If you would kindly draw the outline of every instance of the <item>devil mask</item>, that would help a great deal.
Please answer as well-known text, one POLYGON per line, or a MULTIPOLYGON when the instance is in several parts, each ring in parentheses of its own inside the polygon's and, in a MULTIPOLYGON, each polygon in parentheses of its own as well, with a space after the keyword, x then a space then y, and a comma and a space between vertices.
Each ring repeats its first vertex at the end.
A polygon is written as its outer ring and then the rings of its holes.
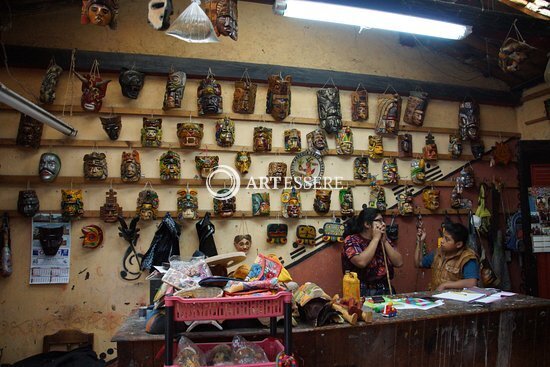
POLYGON ((18 131, 16 139, 16 144, 23 147, 37 149, 39 148, 43 130, 43 123, 34 119, 31 117, 21 113, 18 131))
POLYGON ((143 126, 141 130, 141 142, 144 147, 160 147, 162 140, 162 119, 158 118, 147 118, 143 117, 143 126))
POLYGON ((82 3, 81 20, 81 24, 89 24, 89 23, 101 26, 109 26, 112 30, 116 29, 117 25, 118 9, 119 9, 118 0, 83 0, 82 3))
POLYGON ((108 189, 110 190, 106 194, 106 201, 103 206, 100 207, 100 217, 104 222, 109 223, 113 223, 118 221, 118 217, 122 216, 123 212, 122 208, 117 202, 117 198, 116 196, 117 192, 112 189, 108 189))
POLYGON ((82 75, 75 71, 74 73, 82 83, 82 88, 81 107, 88 112, 99 112, 102 106, 103 99, 106 94, 107 86, 110 80, 102 80, 101 77, 88 74, 82 75))
POLYGON ((204 11, 211 21, 217 36, 223 35, 231 38, 236 41, 238 37, 238 15, 237 0, 210 0, 205 3, 204 7, 204 11))
POLYGON ((188 122, 184 123, 177 123, 177 134, 179 142, 181 147, 199 147, 201 143, 203 136, 203 124, 188 122))
POLYGON ((173 12, 172 0, 150 0, 148 6, 148 22, 154 29, 159 30, 166 30, 170 25, 170 16, 173 12))
POLYGON ((93 152, 89 154, 86 154, 83 159, 84 163, 83 167, 84 171, 84 178, 92 180, 105 180, 108 176, 106 156, 104 153, 93 152))
POLYGON ((173 151, 169 151, 161 155, 160 160, 160 179, 164 181, 165 180, 176 180, 180 178, 180 173, 181 169, 180 164, 180 158, 179 154, 173 151))
POLYGON ((27 217, 33 217, 39 210, 39 200, 35 191, 33 190, 23 190, 19 191, 19 195, 17 204, 18 212, 27 217))
POLYGON ((82 190, 62 190, 62 201, 61 203, 62 215, 65 220, 75 219, 79 219, 83 215, 84 211, 83 206, 83 201, 82 190))
POLYGON ((123 67, 119 76, 119 82, 121 86, 122 93, 125 97, 133 99, 137 99, 142 88, 144 83, 145 74, 135 70, 124 68, 123 67))
POLYGON ((112 141, 116 140, 119 138, 122 126, 121 117, 122 116, 113 116, 111 117, 100 117, 101 122, 104 130, 112 141))
POLYGON ((63 69, 53 62, 48 68, 45 76, 42 82, 40 90, 40 95, 39 99, 41 103, 48 104, 53 104, 56 97, 55 91, 58 81, 63 69))
POLYGON ((60 171, 61 167, 61 162, 59 156, 53 153, 43 153, 40 159, 39 166, 39 173, 40 177, 43 182, 51 182, 55 180, 60 171))
POLYGON ((407 104, 403 120, 405 123, 417 126, 422 126, 428 101, 428 96, 426 92, 411 91, 407 101, 407 104))
POLYGON ((178 71, 176 72, 172 72, 168 74, 168 78, 165 90, 163 105, 163 110, 166 110, 176 108, 180 108, 184 92, 186 81, 186 73, 178 71))
POLYGON ((225 147, 230 147, 234 144, 235 138, 235 124, 232 120, 225 116, 223 120, 219 120, 216 124, 216 131, 215 136, 218 146, 225 147))
POLYGON ((121 171, 121 180, 124 182, 136 182, 140 180, 141 174, 141 168, 139 152, 135 150, 131 152, 122 152, 121 171))
POLYGON ((272 115, 275 120, 281 121, 291 114, 291 85, 292 77, 289 75, 282 79, 282 77, 278 75, 273 75, 268 77, 268 87, 266 108, 266 112, 272 115))
POLYGON ((199 115, 215 114, 219 114, 223 112, 223 101, 222 96, 221 85, 216 81, 212 75, 208 75, 205 79, 201 80, 201 81, 197 90, 197 99, 198 109, 199 115))
POLYGON ((324 129, 329 134, 336 134, 342 127, 342 117, 340 104, 339 91, 336 87, 323 89, 317 91, 317 99, 318 111, 320 122, 320 128, 324 129))
POLYGON ((38 227, 38 237, 43 251, 46 256, 55 256, 59 248, 63 243, 64 226, 49 228, 51 227, 38 227))
POLYGON ((239 153, 238 151, 235 160, 235 165, 238 170, 241 174, 247 174, 251 165, 251 160, 250 153, 246 151, 240 151, 239 153))
POLYGON ((462 141, 466 141, 468 140, 475 141, 479 139, 480 117, 480 112, 479 105, 474 101, 470 99, 465 99, 459 106, 459 134, 462 141))
POLYGON ((255 103, 257 87, 257 84, 253 83, 249 81, 241 81, 235 81, 235 87, 233 103, 232 107, 234 113, 250 114, 254 113, 255 107, 255 103))
POLYGON ((399 127, 399 123, 401 110, 401 97, 397 94, 386 94, 378 96, 378 115, 375 130, 377 134, 386 135, 397 135, 399 127))
POLYGON ((263 127, 254 127, 254 138, 253 147, 254 151, 258 152, 262 152, 271 151, 272 145, 272 129, 263 127))
POLYGON ((406 134, 398 135, 398 151, 399 157, 412 157, 413 150, 412 147, 412 135, 407 133, 406 134))
POLYGON ((337 150, 337 154, 342 155, 352 155, 354 150, 353 139, 353 134, 351 128, 346 126, 341 129, 341 130, 337 132, 336 143, 337 150))

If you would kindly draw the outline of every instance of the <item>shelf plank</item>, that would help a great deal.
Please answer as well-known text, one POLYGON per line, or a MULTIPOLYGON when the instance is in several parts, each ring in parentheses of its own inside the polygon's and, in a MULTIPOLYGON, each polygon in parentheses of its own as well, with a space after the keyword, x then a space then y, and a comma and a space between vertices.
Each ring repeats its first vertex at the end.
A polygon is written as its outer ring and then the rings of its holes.
POLYGON ((546 121, 550 121, 550 119, 546 116, 542 116, 544 117, 541 117, 530 120, 524 122, 525 125, 531 125, 537 123, 546 121))

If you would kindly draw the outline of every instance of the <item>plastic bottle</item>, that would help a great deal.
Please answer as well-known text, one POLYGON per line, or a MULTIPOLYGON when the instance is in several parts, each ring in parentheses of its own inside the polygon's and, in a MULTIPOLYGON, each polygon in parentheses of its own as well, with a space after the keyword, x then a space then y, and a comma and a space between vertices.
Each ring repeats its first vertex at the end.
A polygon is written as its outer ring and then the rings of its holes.
POLYGON ((357 276, 357 273, 347 270, 343 278, 343 299, 347 299, 351 298, 355 299, 359 304, 360 300, 360 282, 357 276))

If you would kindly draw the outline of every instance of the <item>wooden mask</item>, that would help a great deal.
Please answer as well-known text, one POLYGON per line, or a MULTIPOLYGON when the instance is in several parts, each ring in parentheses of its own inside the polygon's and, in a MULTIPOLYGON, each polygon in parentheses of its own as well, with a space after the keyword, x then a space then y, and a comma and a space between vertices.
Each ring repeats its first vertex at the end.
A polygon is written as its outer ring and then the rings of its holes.
POLYGON ((219 163, 219 156, 195 156, 195 162, 196 168, 200 173, 200 178, 206 179, 212 171, 218 167, 219 163))
POLYGON ((271 223, 267 225, 267 243, 272 244, 278 244, 282 245, 287 243, 288 228, 287 224, 281 223, 271 223))
POLYGON ((223 103, 221 86, 214 78, 212 74, 209 74, 205 79, 201 80, 197 90, 197 98, 198 112, 200 116, 204 115, 219 114, 223 112, 223 103))
POLYGON ((17 204, 18 212, 26 217, 33 217, 39 210, 40 206, 38 197, 35 190, 23 190, 19 192, 17 204))
POLYGON ((424 202, 424 207, 429 210, 437 210, 440 206, 440 191, 433 188, 428 188, 430 189, 425 189, 422 194, 423 204, 424 202))
POLYGON ((81 107, 88 112, 99 112, 102 106, 104 96, 105 97, 108 84, 111 80, 102 80, 98 71, 95 73, 82 75, 75 71, 72 71, 82 83, 81 90, 82 90, 81 103, 81 107))
POLYGON ((428 161, 433 161, 438 159, 438 155, 437 146, 435 142, 435 139, 431 133, 430 131, 426 136, 425 139, 425 145, 423 148, 423 158, 428 161))
POLYGON ((180 71, 176 71, 168 74, 163 103, 163 110, 167 110, 175 108, 180 108, 185 88, 186 82, 186 74, 180 71))
POLYGON ((351 187, 347 187, 349 188, 340 189, 339 192, 340 211, 343 218, 345 218, 352 217, 354 214, 353 195, 351 187))
POLYGON ((411 161, 411 179, 414 184, 419 185, 424 184, 425 180, 425 161, 422 157, 421 159, 415 159, 411 161))
POLYGON ((160 179, 164 181, 169 180, 176 180, 180 179, 181 171, 180 158, 179 154, 170 150, 165 153, 161 155, 159 162, 160 170, 160 179))
POLYGON ((311 132, 306 135, 308 147, 308 149, 322 156, 328 153, 328 144, 326 136, 325 131, 319 128, 318 128, 311 132))
POLYGON ((117 28, 117 22, 119 7, 118 0, 82 0, 81 17, 81 24, 85 25, 91 23, 100 26, 109 26, 109 28, 113 30, 117 28))
POLYGON ((78 219, 82 216, 84 212, 83 205, 83 199, 82 190, 62 190, 62 199, 61 206, 63 219, 68 220, 74 219, 78 219))
POLYGON ((342 127, 342 118, 339 94, 339 91, 336 87, 317 90, 317 103, 320 122, 320 128, 325 130, 329 134, 336 134, 342 127))
POLYGON ((378 185, 376 185, 371 187, 371 192, 370 190, 369 198, 368 207, 375 208, 381 211, 385 211, 387 207, 384 188, 378 185))
POLYGON ((475 186, 475 177, 473 167, 469 164, 467 164, 461 169, 460 174, 458 179, 460 180, 463 187, 466 188, 471 188, 475 186))
POLYGON ((266 113, 270 113, 276 121, 282 121, 291 114, 291 84, 292 78, 289 74, 283 79, 280 75, 273 75, 268 77, 268 87, 266 109, 266 113))
POLYGON ((328 189, 327 190, 323 189, 317 189, 315 195, 313 206, 315 212, 322 214, 327 213, 329 212, 331 203, 331 197, 332 191, 328 189))
POLYGON ((273 185, 276 180, 278 184, 284 183, 285 179, 287 175, 287 164, 283 162, 270 162, 268 166, 268 176, 270 185, 273 185))
POLYGON ((301 215, 301 197, 300 192, 294 188, 288 189, 283 189, 281 196, 281 206, 282 214, 284 218, 299 218, 301 215))
POLYGON ((270 196, 268 192, 264 193, 252 193, 252 216, 269 216, 270 212, 270 196))
POLYGON ((147 21, 154 29, 159 30, 165 30, 169 28, 170 24, 170 17, 173 13, 173 7, 172 0, 150 0, 148 6, 148 16, 147 21))
POLYGON ((407 133, 399 135, 398 136, 398 153, 400 158, 408 157, 412 157, 413 155, 412 139, 412 135, 407 133))
POLYGON ((121 180, 126 183, 139 181, 141 177, 141 168, 139 152, 135 150, 131 152, 122 152, 121 171, 121 180))
POLYGON ((131 99, 137 99, 142 88, 144 84, 145 74, 136 70, 128 69, 123 67, 119 76, 119 82, 121 86, 122 95, 131 99))
POLYGON ((255 107, 255 103, 257 88, 257 84, 249 81, 241 81, 235 81, 235 86, 234 97, 232 106, 233 112, 237 113, 246 114, 250 114, 254 113, 255 107))
POLYGON ((38 227, 38 236, 41 247, 43 251, 46 256, 55 256, 60 246, 63 245, 64 226, 57 227, 38 227))
POLYGON ((215 136, 218 146, 225 147, 230 147, 234 144, 235 138, 235 124, 232 120, 227 117, 223 117, 225 118, 217 121, 216 126, 216 131, 215 136))
POLYGON ((512 154, 509 147, 508 146, 505 142, 496 142, 493 154, 493 157, 496 164, 507 165, 508 165, 512 158, 512 154))
POLYGON ((102 230, 99 226, 91 224, 93 225, 84 226, 80 231, 84 234, 79 238, 83 239, 82 247, 89 248, 93 249, 99 247, 103 242, 104 235, 102 230))
POLYGON ((367 157, 358 157, 354 159, 354 179, 363 180, 372 180, 372 175, 370 175, 368 170, 369 168, 369 162, 367 157))
POLYGON ((300 130, 296 129, 290 129, 284 131, 284 141, 285 151, 289 152, 293 152, 293 153, 302 151, 301 150, 301 134, 300 130))
POLYGON ((181 221, 184 219, 198 219, 198 195, 197 191, 193 190, 179 190, 177 193, 178 196, 177 201, 178 220, 181 221))
POLYGON ((211 21, 214 28, 215 32, 218 37, 221 35, 229 37, 237 42, 238 36, 238 11, 237 0, 208 0, 203 5, 205 13, 211 21))
POLYGON ((177 134, 180 145, 182 148, 186 148, 190 147, 193 148, 200 147, 201 142, 203 137, 203 124, 199 123, 186 122, 184 123, 177 123, 177 134))
POLYGON ((457 159, 461 156, 463 149, 462 142, 459 135, 457 134, 453 134, 449 135, 449 145, 448 150, 450 154, 453 159, 457 159))
POLYGON ((407 101, 407 104, 403 120, 405 123, 416 126, 422 126, 424 119, 427 106, 428 102, 428 94, 424 92, 411 91, 407 101))
MULTIPOLYGON (((230 217, 235 213, 236 209, 236 200, 235 196, 223 200, 215 198, 213 200, 214 208, 214 212, 219 216, 223 218, 230 217)), ((227 196, 230 190, 225 188, 217 191, 218 196, 227 196)))
POLYGON ((368 144, 369 142, 367 153, 368 157, 372 159, 380 159, 383 157, 384 153, 383 142, 383 138, 380 136, 372 136, 372 135, 368 137, 368 144))
POLYGON ((39 99, 41 103, 48 104, 53 104, 56 97, 55 91, 58 81, 63 70, 61 67, 56 64, 54 60, 52 60, 47 70, 41 85, 39 99))
POLYGON ((43 129, 43 123, 31 117, 21 113, 19 124, 16 140, 16 144, 23 147, 37 149, 41 146, 40 145, 43 129))
POLYGON ((377 108, 377 118, 375 130, 376 133, 382 135, 393 135, 397 136, 399 128, 400 115, 401 111, 401 97, 397 94, 383 94, 378 97, 377 108))
POLYGON ((61 161, 58 155, 54 153, 42 153, 39 164, 39 171, 40 179, 44 182, 53 182, 58 175, 60 171, 61 167, 61 161))
POLYGON ((247 174, 249 171, 251 164, 251 159, 250 152, 244 151, 239 151, 241 152, 237 152, 235 160, 235 165, 238 170, 241 174, 247 174))
POLYGON ((475 141, 479 139, 480 119, 480 109, 478 104, 470 98, 466 98, 459 106, 459 111, 458 122, 460 139, 463 141, 475 141))
POLYGON ((315 246, 316 241, 315 240, 317 231, 315 227, 311 225, 298 225, 296 229, 296 238, 295 245, 302 246, 306 245, 309 246, 315 246))
POLYGON ((342 155, 352 155, 354 151, 353 136, 353 132, 349 126, 344 126, 341 130, 337 132, 336 142, 336 146, 337 154, 342 155))
POLYGON ((123 210, 121 206, 117 202, 117 192, 111 188, 106 194, 106 200, 103 206, 100 207, 100 217, 104 222, 109 223, 114 223, 118 221, 118 217, 123 215, 123 210))
POLYGON ((101 123, 104 130, 107 134, 109 136, 110 140, 116 140, 119 138, 122 126, 121 117, 122 116, 102 117, 100 116, 101 123))
POLYGON ((157 219, 158 213, 159 201, 158 194, 153 190, 149 189, 145 189, 140 192, 137 200, 136 215, 140 217, 141 220, 153 220, 157 219))
POLYGON ((397 163, 395 158, 391 157, 392 158, 387 158, 383 160, 382 169, 383 176, 383 180, 385 184, 394 184, 398 183, 399 178, 398 169, 397 163))
POLYGON ((84 177, 90 180, 104 180, 108 177, 108 173, 106 157, 104 153, 93 152, 85 155, 83 159, 84 163, 83 165, 84 177))
POLYGON ((264 127, 255 127, 254 130, 253 144, 253 148, 255 152, 266 152, 271 151, 272 147, 272 129, 264 127))
POLYGON ((397 198, 398 208, 400 215, 408 215, 413 214, 413 197, 411 188, 407 186, 405 186, 405 188, 402 193, 399 194, 397 198))
POLYGON ((475 159, 480 159, 483 155, 485 152, 485 148, 484 144, 482 140, 478 140, 476 141, 472 141, 471 144, 470 149, 471 147, 471 152, 475 159))
POLYGON ((238 235, 234 237, 234 246, 237 251, 243 252, 247 255, 251 247, 252 243, 251 244, 252 239, 250 234, 241 234, 243 235, 238 235))
POLYGON ((143 117, 143 126, 141 130, 141 142, 142 146, 147 147, 160 147, 162 143, 162 118, 149 118, 143 117))
POLYGON ((368 93, 366 89, 359 89, 351 93, 352 117, 352 121, 366 121, 368 118, 368 93))

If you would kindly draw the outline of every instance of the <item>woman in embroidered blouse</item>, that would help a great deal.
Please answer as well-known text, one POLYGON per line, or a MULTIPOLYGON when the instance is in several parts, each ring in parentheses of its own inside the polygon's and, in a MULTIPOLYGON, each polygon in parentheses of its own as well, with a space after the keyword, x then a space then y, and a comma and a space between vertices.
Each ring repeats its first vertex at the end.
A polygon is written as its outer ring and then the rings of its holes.
POLYGON ((342 252, 342 266, 344 271, 349 270, 357 273, 361 284, 361 296, 367 296, 389 294, 390 290, 387 279, 387 271, 391 279, 394 276, 394 267, 401 267, 403 263, 402 255, 395 249, 394 245, 388 239, 386 235, 386 225, 381 214, 377 209, 371 208, 367 208, 364 206, 363 210, 347 224, 347 235, 344 241, 344 246, 342 252), (383 246, 386 252, 387 264, 387 270, 384 260, 383 246))

